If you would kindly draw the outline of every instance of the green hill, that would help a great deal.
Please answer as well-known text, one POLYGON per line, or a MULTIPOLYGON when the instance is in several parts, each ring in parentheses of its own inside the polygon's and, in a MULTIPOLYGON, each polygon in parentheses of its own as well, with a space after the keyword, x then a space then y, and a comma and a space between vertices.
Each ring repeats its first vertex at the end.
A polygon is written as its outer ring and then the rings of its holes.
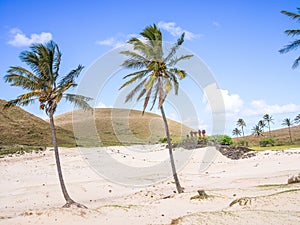
MULTIPOLYGON (((86 118, 85 114, 86 112, 82 110, 75 111, 77 119, 73 119, 77 123, 76 127, 79 127, 85 137, 80 137, 85 140, 83 145, 94 145, 96 141, 100 145, 108 146, 111 145, 141 144, 156 143, 162 138, 166 136, 163 122, 161 116, 156 114, 146 112, 142 115, 141 111, 136 110, 108 108, 96 108, 93 112, 93 123, 95 124, 97 133, 98 133, 97 138, 92 138, 93 134, 92 129, 88 124, 92 124, 86 118), (98 137, 100 137, 101 143, 99 143, 98 137)), ((173 120, 168 120, 172 140, 176 141, 185 136, 193 129, 173 120)), ((73 130, 72 120, 73 112, 67 112, 69 113, 62 114, 55 117, 56 124, 65 129, 69 130, 73 130)))
MULTIPOLYGON (((52 138, 49 123, 40 118, 33 115, 27 112, 21 108, 16 106, 8 109, 2 109, 7 102, 3 100, 0 100, 0 149, 5 149, 5 148, 19 145, 26 146, 52 146, 52 138)), ((74 136, 72 132, 68 130, 65 130, 57 126, 57 134, 58 142, 60 146, 75 146, 74 136)))

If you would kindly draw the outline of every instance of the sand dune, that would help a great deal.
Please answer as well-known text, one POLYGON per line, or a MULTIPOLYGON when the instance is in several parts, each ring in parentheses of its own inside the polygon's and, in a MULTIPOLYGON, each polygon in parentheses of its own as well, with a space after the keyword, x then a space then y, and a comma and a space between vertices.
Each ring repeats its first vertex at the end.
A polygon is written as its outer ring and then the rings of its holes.
POLYGON ((79 209, 75 208, 63 209, 64 200, 59 187, 54 158, 54 153, 49 149, 44 152, 1 158, 0 163, 0 224, 120 224, 216 224, 300 224, 300 184, 293 184, 287 185, 287 179, 300 171, 300 148, 287 151, 269 151, 258 153, 255 157, 238 160, 231 160, 210 148, 199 149, 192 151, 178 149, 174 152, 178 163, 182 164, 179 177, 185 190, 183 194, 176 194, 172 177, 165 179, 169 171, 164 167, 159 167, 162 161, 168 163, 168 153, 164 146, 158 145, 141 145, 129 147, 112 147, 93 149, 60 149, 64 175, 68 190, 73 199, 86 205, 90 209, 79 209), (115 175, 124 176, 125 173, 115 171, 111 174, 104 174, 104 179, 97 169, 90 166, 99 163, 105 167, 115 167, 103 161, 103 151, 114 160, 115 165, 120 164, 127 167, 129 171, 139 170, 139 172, 127 176, 123 179, 117 179, 115 175), (190 199, 197 195, 198 189, 204 189, 209 196, 207 199, 190 199), (151 169, 163 168, 159 175, 156 170, 151 174, 151 169), (98 157, 92 153, 99 151, 98 157), (89 161, 85 160, 90 157, 89 161))

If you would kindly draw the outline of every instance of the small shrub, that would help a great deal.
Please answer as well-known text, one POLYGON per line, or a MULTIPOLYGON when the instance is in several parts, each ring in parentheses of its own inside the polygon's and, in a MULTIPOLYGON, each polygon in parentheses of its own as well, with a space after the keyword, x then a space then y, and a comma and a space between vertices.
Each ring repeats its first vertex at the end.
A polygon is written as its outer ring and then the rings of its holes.
POLYGON ((266 139, 262 139, 259 143, 261 147, 272 146, 276 145, 275 144, 275 140, 272 138, 264 138, 266 139))
POLYGON ((159 141, 161 143, 167 143, 167 137, 162 137, 164 138, 160 138, 159 141))
POLYGON ((232 145, 233 143, 233 142, 232 138, 227 135, 213 135, 215 136, 210 136, 208 139, 208 141, 214 143, 212 144, 228 145, 232 145))

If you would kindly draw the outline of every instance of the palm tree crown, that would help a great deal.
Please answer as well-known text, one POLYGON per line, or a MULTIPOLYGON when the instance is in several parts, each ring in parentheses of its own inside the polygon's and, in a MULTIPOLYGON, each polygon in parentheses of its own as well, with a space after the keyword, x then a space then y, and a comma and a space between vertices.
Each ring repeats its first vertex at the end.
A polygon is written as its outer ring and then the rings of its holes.
POLYGON ((237 126, 241 127, 242 133, 244 138, 244 129, 243 129, 246 125, 245 121, 241 118, 240 117, 237 121, 237 126))
POLYGON ((241 130, 238 129, 238 128, 234 128, 236 129, 233 129, 232 134, 237 137, 241 135, 241 130))
POLYGON ((7 71, 7 75, 4 76, 5 81, 11 83, 12 86, 17 86, 21 87, 28 92, 19 96, 15 99, 10 101, 6 104, 6 108, 15 105, 25 106, 37 100, 39 101, 41 110, 45 110, 46 114, 54 113, 60 100, 63 98, 70 102, 71 102, 78 106, 85 108, 89 108, 88 102, 90 98, 78 95, 65 93, 69 88, 77 86, 74 80, 76 79, 84 67, 80 65, 69 73, 60 79, 59 78, 59 68, 61 59, 61 55, 58 46, 55 42, 51 41, 46 44, 36 44, 31 46, 31 51, 23 51, 20 55, 20 59, 30 67, 31 71, 23 67, 13 66, 7 71))
POLYGON ((271 137, 271 132, 270 123, 273 123, 274 125, 274 119, 269 114, 265 114, 263 117, 263 119, 267 124, 267 126, 269 130, 269 134, 271 137))
POLYGON ((263 133, 262 135, 263 131, 260 125, 258 124, 252 127, 254 128, 250 129, 252 130, 252 134, 256 136, 258 136, 258 137, 263 135, 263 133))
POLYGON ((299 124, 300 122, 300 114, 299 114, 295 117, 294 122, 295 124, 299 124))
MULTIPOLYGON (((297 39, 295 40, 289 44, 285 46, 280 50, 278 51, 281 53, 287 53, 293 50, 296 50, 300 45, 300 39, 297 39)), ((286 11, 281 11, 281 13, 299 22, 300 20, 300 15, 299 13, 295 13, 286 11)), ((288 36, 292 36, 293 37, 299 35, 300 35, 300 29, 287 29, 289 30, 285 30, 285 32, 288 36)), ((300 61, 300 57, 298 57, 294 62, 292 67, 294 70, 297 66, 298 67, 300 61)), ((297 8, 298 12, 300 12, 300 8, 297 8)))
POLYGON ((120 87, 120 89, 139 80, 138 84, 126 97, 125 103, 130 100, 138 93, 137 101, 145 96, 143 111, 144 112, 148 105, 150 98, 154 99, 153 100, 151 108, 152 109, 158 97, 158 108, 162 106, 165 99, 170 90, 174 87, 175 94, 178 94, 178 90, 179 84, 178 79, 180 80, 186 77, 186 72, 175 67, 178 62, 192 57, 192 55, 186 55, 179 57, 175 56, 176 51, 183 42, 184 40, 184 32, 169 52, 165 57, 163 51, 162 34, 155 24, 147 27, 140 34, 145 40, 141 40, 137 38, 132 38, 127 42, 133 45, 134 51, 123 51, 122 54, 127 55, 130 59, 125 60, 122 66, 131 69, 135 69, 139 71, 126 75, 123 79, 131 78, 120 87))

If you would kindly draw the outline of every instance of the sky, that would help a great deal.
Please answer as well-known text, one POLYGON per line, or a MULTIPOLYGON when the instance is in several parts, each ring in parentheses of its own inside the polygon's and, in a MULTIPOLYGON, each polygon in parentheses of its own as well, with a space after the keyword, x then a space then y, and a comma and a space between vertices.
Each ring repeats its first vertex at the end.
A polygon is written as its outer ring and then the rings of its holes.
MULTIPOLYGON (((278 51, 294 39, 285 35, 283 30, 298 28, 299 23, 281 14, 281 10, 296 12, 300 0, 261 0, 225 1, 217 0, 205 1, 201 0, 179 1, 118 1, 114 0, 106 1, 89 0, 85 1, 34 1, 0 0, 0 54, 1 58, 0 69, 0 98, 6 100, 13 99, 25 91, 5 83, 3 77, 10 66, 26 66, 19 58, 19 54, 35 43, 44 43, 53 40, 58 44, 63 55, 60 70, 62 76, 80 64, 86 66, 77 80, 80 84, 91 73, 94 63, 99 63, 104 67, 112 62, 103 61, 103 57, 116 52, 133 36, 138 36, 145 27, 155 23, 161 29, 164 41, 174 43, 185 31, 184 49, 202 62, 211 73, 189 74, 180 84, 179 100, 170 95, 170 101, 166 102, 166 111, 168 117, 182 122, 196 129, 206 129, 209 134, 214 123, 210 107, 212 99, 207 98, 205 87, 197 85, 198 75, 204 79, 210 79, 204 76, 212 77, 222 95, 225 107, 226 121, 224 133, 231 135, 238 119, 243 118, 246 123, 245 133, 250 134, 253 126, 267 113, 275 119, 271 129, 281 128, 283 118, 295 118, 300 112, 300 100, 298 94, 300 80, 299 69, 291 69, 293 62, 298 56, 299 50, 282 55, 278 51), (186 102, 193 106, 193 112, 187 113, 186 102)), ((106 74, 100 68, 94 72, 94 78, 98 76, 100 84, 94 103, 94 107, 116 107, 125 97, 126 93, 118 90, 124 81, 122 78, 128 71, 117 67, 113 74, 106 74)), ((42 118, 47 118, 36 103, 23 109, 42 118)), ((63 102, 58 108, 57 114, 72 110, 72 107, 63 102)), ((121 106, 141 109, 141 102, 121 106)), ((153 113, 160 113, 155 108, 153 113)))

